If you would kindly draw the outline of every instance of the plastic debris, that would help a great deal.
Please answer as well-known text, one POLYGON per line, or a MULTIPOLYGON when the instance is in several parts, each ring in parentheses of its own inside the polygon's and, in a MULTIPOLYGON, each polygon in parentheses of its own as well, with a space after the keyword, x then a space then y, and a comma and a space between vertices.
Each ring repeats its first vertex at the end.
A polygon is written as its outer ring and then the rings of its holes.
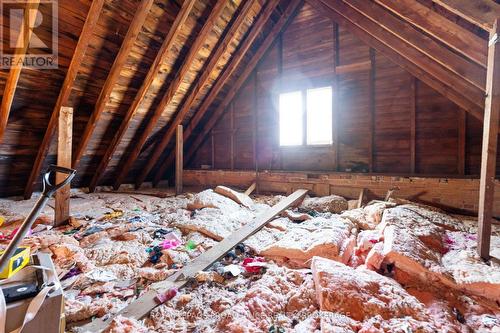
POLYGON ((157 239, 158 238, 164 238, 167 234, 171 233, 171 230, 161 228, 156 230, 155 230, 153 234, 153 238, 157 239))
POLYGON ((61 279, 62 280, 64 280, 74 276, 78 275, 82 273, 80 269, 76 267, 72 267, 61 279))
POLYGON ((5 222, 5 218, 2 216, 0 216, 0 226, 5 222))
POLYGON ((171 288, 166 291, 167 292, 158 293, 156 296, 156 301, 162 304, 169 300, 173 298, 177 295, 178 291, 176 288, 171 288))
POLYGON ((186 249, 191 251, 196 249, 197 245, 193 240, 189 240, 186 244, 186 249))
POLYGON ((124 212, 120 210, 116 210, 110 213, 105 214, 101 219, 102 220, 109 220, 118 218, 123 216, 124 214, 124 212))
POLYGON ((129 223, 137 223, 144 222, 144 219, 142 217, 138 216, 135 216, 129 219, 128 220, 129 223))
POLYGON ((154 247, 147 248, 146 251, 147 252, 149 253, 149 261, 154 264, 158 263, 158 262, 163 254, 161 251, 162 251, 162 247, 160 246, 152 246, 154 247))
POLYGON ((245 258, 243 261, 242 265, 247 273, 252 273, 256 274, 261 272, 263 268, 266 268, 267 266, 264 258, 260 257, 256 257, 254 258, 245 258))
POLYGON ((170 249, 175 248, 180 245, 180 241, 174 240, 166 239, 162 241, 161 246, 164 250, 166 250, 170 249))
POLYGON ((224 273, 229 273, 234 277, 235 277, 242 273, 241 272, 240 266, 233 264, 232 264, 224 267, 224 273))

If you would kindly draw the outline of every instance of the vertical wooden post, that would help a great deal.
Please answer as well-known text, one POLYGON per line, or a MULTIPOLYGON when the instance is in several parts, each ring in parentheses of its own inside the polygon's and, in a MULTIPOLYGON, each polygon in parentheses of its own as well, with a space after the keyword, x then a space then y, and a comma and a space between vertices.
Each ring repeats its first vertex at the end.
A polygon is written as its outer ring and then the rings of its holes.
POLYGON ((500 103, 500 44, 500 35, 499 18, 494 23, 494 28, 490 33, 488 56, 485 109, 484 118, 483 137, 481 167, 481 173, 479 193, 478 236, 478 254, 485 260, 489 259, 492 217, 492 213, 494 202, 494 192, 496 168, 496 164, 500 103))
POLYGON ((457 171, 459 175, 465 175, 466 148, 466 131, 467 125, 466 116, 466 111, 462 109, 459 110, 458 127, 458 150, 457 167, 457 171))
MULTIPOLYGON (((69 107, 61 107, 58 119, 58 133, 57 156, 57 165, 64 167, 71 168, 72 156, 71 158, 72 148, 72 134, 73 112, 73 108, 69 107)), ((70 185, 68 184, 56 192, 55 197, 55 217, 54 226, 59 226, 68 222, 70 215, 70 185)), ((56 173, 56 184, 62 181, 68 176, 61 173, 56 173)))
POLYGON ((375 50, 371 47, 369 51, 370 58, 370 62, 371 66, 369 76, 369 141, 369 172, 374 172, 374 161, 375 131, 375 95, 376 57, 375 50))
POLYGON ((334 43, 334 57, 333 61, 334 69, 334 73, 332 95, 332 131, 333 139, 332 137, 333 149, 333 163, 334 171, 338 171, 339 165, 339 131, 340 127, 338 123, 339 121, 339 104, 339 82, 337 72, 337 68, 340 64, 340 42, 339 37, 340 37, 338 24, 334 23, 333 25, 334 29, 333 33, 334 43))
POLYGON ((176 159, 175 182, 175 189, 177 195, 182 193, 183 189, 183 128, 182 124, 177 126, 176 141, 176 159))
POLYGON ((234 115, 234 102, 231 102, 230 105, 230 166, 231 170, 234 170, 234 160, 235 148, 235 130, 234 126, 235 122, 234 115))
POLYGON ((416 172, 416 98, 417 80, 413 75, 410 79, 410 173, 413 174, 416 172))

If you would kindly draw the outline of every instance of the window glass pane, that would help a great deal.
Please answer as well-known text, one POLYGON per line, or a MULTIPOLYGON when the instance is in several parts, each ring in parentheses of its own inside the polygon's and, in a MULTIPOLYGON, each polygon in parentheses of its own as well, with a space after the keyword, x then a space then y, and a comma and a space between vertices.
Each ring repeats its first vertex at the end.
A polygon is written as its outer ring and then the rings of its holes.
POLYGON ((302 95, 301 91, 296 91, 294 92, 280 94, 279 99, 279 111, 280 133, 280 146, 298 145, 302 144, 303 132, 302 99, 302 95))
POLYGON ((310 89, 307 90, 307 144, 309 145, 332 144, 332 87, 322 87, 324 88, 310 89))

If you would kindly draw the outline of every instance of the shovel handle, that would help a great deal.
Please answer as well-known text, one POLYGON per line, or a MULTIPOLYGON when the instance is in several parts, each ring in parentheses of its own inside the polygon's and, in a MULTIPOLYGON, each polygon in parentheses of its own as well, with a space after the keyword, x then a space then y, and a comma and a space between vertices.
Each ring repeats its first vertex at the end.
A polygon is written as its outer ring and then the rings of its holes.
POLYGON ((43 188, 42 195, 47 197, 51 197, 56 191, 68 184, 69 184, 76 174, 76 170, 59 166, 54 165, 50 165, 48 170, 45 174, 43 178, 43 188), (51 174, 56 172, 63 173, 68 175, 64 180, 57 184, 51 184, 50 179, 51 174))

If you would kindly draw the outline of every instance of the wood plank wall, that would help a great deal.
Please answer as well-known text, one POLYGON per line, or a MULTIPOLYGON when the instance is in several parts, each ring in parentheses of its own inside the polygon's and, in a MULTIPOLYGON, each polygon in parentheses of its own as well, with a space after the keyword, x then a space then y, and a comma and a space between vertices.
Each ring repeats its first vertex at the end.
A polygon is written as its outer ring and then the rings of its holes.
MULTIPOLYGON (((455 213, 472 214, 477 213, 479 198, 479 179, 433 177, 431 178, 419 176, 412 177, 375 174, 369 175, 357 173, 339 173, 265 171, 258 174, 258 187, 260 193, 290 193, 299 188, 310 189, 310 194, 321 196, 332 194, 341 195, 348 199, 357 199, 361 188, 369 189, 366 195, 371 199, 380 199, 384 198, 388 190, 395 189, 394 196, 433 205, 455 213)), ((207 170, 185 170, 183 177, 184 185, 199 188, 212 188, 218 185, 224 185, 244 189, 254 182, 256 178, 254 171, 207 170)), ((500 202, 500 181, 496 181, 495 201, 500 202)), ((496 205, 494 209, 494 215, 500 219, 500 206, 496 205)))
MULTIPOLYGON (((390 61, 384 55, 369 48, 347 30, 339 28, 331 21, 306 4, 261 62, 254 74, 236 96, 233 102, 196 154, 188 167, 196 169, 201 167, 214 169, 255 170, 256 164, 259 170, 371 172, 393 174, 458 175, 479 175, 480 165, 482 124, 444 97, 390 61), (336 72, 337 78, 336 101, 334 105, 338 143, 324 147, 279 147, 279 133, 277 105, 277 98, 280 91, 334 85, 336 72), (256 124, 257 132, 252 131, 256 124)), ((496 171, 500 175, 500 162, 496 171)))

